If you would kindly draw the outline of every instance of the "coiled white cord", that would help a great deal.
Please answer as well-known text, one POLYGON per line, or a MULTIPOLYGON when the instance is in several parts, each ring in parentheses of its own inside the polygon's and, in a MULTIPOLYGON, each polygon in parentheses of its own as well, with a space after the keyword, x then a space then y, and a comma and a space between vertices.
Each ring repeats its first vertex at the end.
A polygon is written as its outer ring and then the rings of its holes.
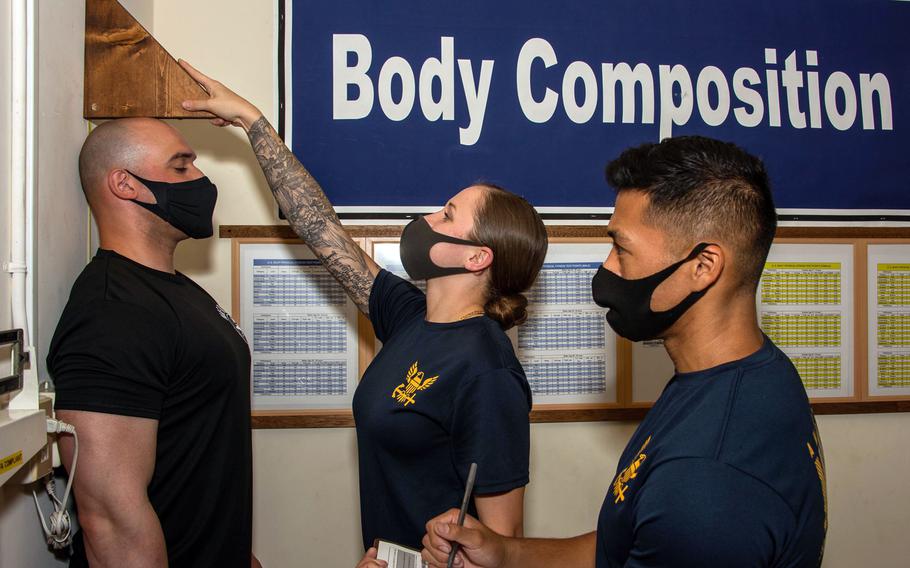
POLYGON ((47 422, 47 432, 59 434, 64 433, 74 435, 74 452, 68 479, 62 500, 57 497, 55 481, 52 473, 45 478, 45 487, 53 503, 54 509, 46 523, 44 514, 41 508, 35 490, 32 491, 39 517, 48 545, 57 550, 65 548, 71 544, 72 538, 71 521, 67 505, 76 471, 78 456, 78 437, 74 426, 48 417, 47 422))

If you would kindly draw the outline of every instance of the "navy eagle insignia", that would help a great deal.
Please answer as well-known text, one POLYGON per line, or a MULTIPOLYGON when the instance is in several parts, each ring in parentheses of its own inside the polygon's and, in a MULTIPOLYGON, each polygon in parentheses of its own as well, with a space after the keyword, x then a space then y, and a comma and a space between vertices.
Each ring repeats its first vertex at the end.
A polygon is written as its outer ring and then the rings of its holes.
POLYGON ((393 391, 392 396, 397 402, 402 403, 406 407, 411 404, 415 403, 415 398, 416 393, 427 389, 435 383, 439 376, 425 377, 425 373, 418 368, 418 361, 415 361, 409 369, 405 378, 405 382, 398 385, 393 391))

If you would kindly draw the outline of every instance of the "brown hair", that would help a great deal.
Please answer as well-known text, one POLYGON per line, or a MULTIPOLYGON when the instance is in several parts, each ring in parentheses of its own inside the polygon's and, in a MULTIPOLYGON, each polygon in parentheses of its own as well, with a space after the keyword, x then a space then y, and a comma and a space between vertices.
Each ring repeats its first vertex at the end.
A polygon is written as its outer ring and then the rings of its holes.
POLYGON ((485 198, 475 215, 473 235, 475 240, 490 247, 494 255, 488 282, 487 299, 484 309, 486 315, 497 321, 505 331, 527 319, 527 298, 522 294, 533 285, 543 264, 548 245, 546 228, 537 212, 527 200, 500 187, 489 183, 479 183, 487 190, 485 198))

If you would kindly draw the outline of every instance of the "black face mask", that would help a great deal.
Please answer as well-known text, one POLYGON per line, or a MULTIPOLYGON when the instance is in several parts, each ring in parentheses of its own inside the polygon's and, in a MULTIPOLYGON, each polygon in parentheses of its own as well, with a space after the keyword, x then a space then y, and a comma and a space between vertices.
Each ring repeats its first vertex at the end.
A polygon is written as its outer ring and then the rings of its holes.
POLYGON ((606 318, 609 324, 617 334, 632 341, 641 341, 653 339, 670 327, 674 323, 698 300, 706 293, 707 289, 692 293, 674 307, 665 311, 655 312, 650 309, 652 296, 657 287, 685 263, 696 258, 710 243, 699 243, 687 257, 648 277, 631 280, 619 276, 601 266, 592 280, 592 292, 594 301, 602 307, 609 308, 606 318))
POLYGON ((472 272, 462 266, 454 267, 441 267, 432 262, 430 255, 430 250, 436 243, 447 243, 474 246, 485 246, 480 243, 473 241, 456 238, 433 231, 424 217, 419 217, 411 222, 404 228, 400 241, 400 256, 404 268, 412 280, 425 280, 438 277, 472 272))
POLYGON ((212 216, 217 198, 217 188, 206 176, 190 181, 174 183, 147 180, 129 172, 135 178, 144 184, 156 198, 157 203, 145 203, 135 199, 131 200, 159 217, 191 238, 198 239, 210 237, 213 233, 212 216))

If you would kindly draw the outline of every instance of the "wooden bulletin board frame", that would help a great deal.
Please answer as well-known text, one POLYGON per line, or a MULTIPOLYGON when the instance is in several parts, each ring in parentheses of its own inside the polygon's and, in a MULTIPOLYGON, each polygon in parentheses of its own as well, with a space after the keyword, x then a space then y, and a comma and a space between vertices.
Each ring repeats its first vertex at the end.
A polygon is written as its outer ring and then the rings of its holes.
MULTIPOLYGON (((868 244, 910 244, 910 228, 896 227, 780 227, 774 243, 853 244, 854 294, 854 368, 853 395, 848 397, 812 399, 812 407, 816 414, 844 414, 890 412, 910 412, 910 396, 869 396, 868 356, 867 253, 868 244)), ((632 401, 632 343, 619 337, 616 346, 617 376, 616 403, 536 405, 531 413, 531 422, 561 422, 623 420, 640 420, 647 412, 652 403, 632 401)), ((232 238, 232 312, 236 320, 240 314, 239 265, 241 243, 302 244, 288 226, 232 226, 220 226, 220 238, 232 238)), ((257 410, 252 413, 253 428, 353 427, 351 409, 330 409, 325 410, 257 410)), ((605 225, 551 225, 547 227, 552 243, 572 243, 609 242, 605 225)), ((345 227, 371 255, 373 243, 396 242, 400 236, 402 226, 365 225, 345 227)), ((368 319, 360 313, 358 318, 359 358, 360 376, 375 354, 375 337, 368 319)))

